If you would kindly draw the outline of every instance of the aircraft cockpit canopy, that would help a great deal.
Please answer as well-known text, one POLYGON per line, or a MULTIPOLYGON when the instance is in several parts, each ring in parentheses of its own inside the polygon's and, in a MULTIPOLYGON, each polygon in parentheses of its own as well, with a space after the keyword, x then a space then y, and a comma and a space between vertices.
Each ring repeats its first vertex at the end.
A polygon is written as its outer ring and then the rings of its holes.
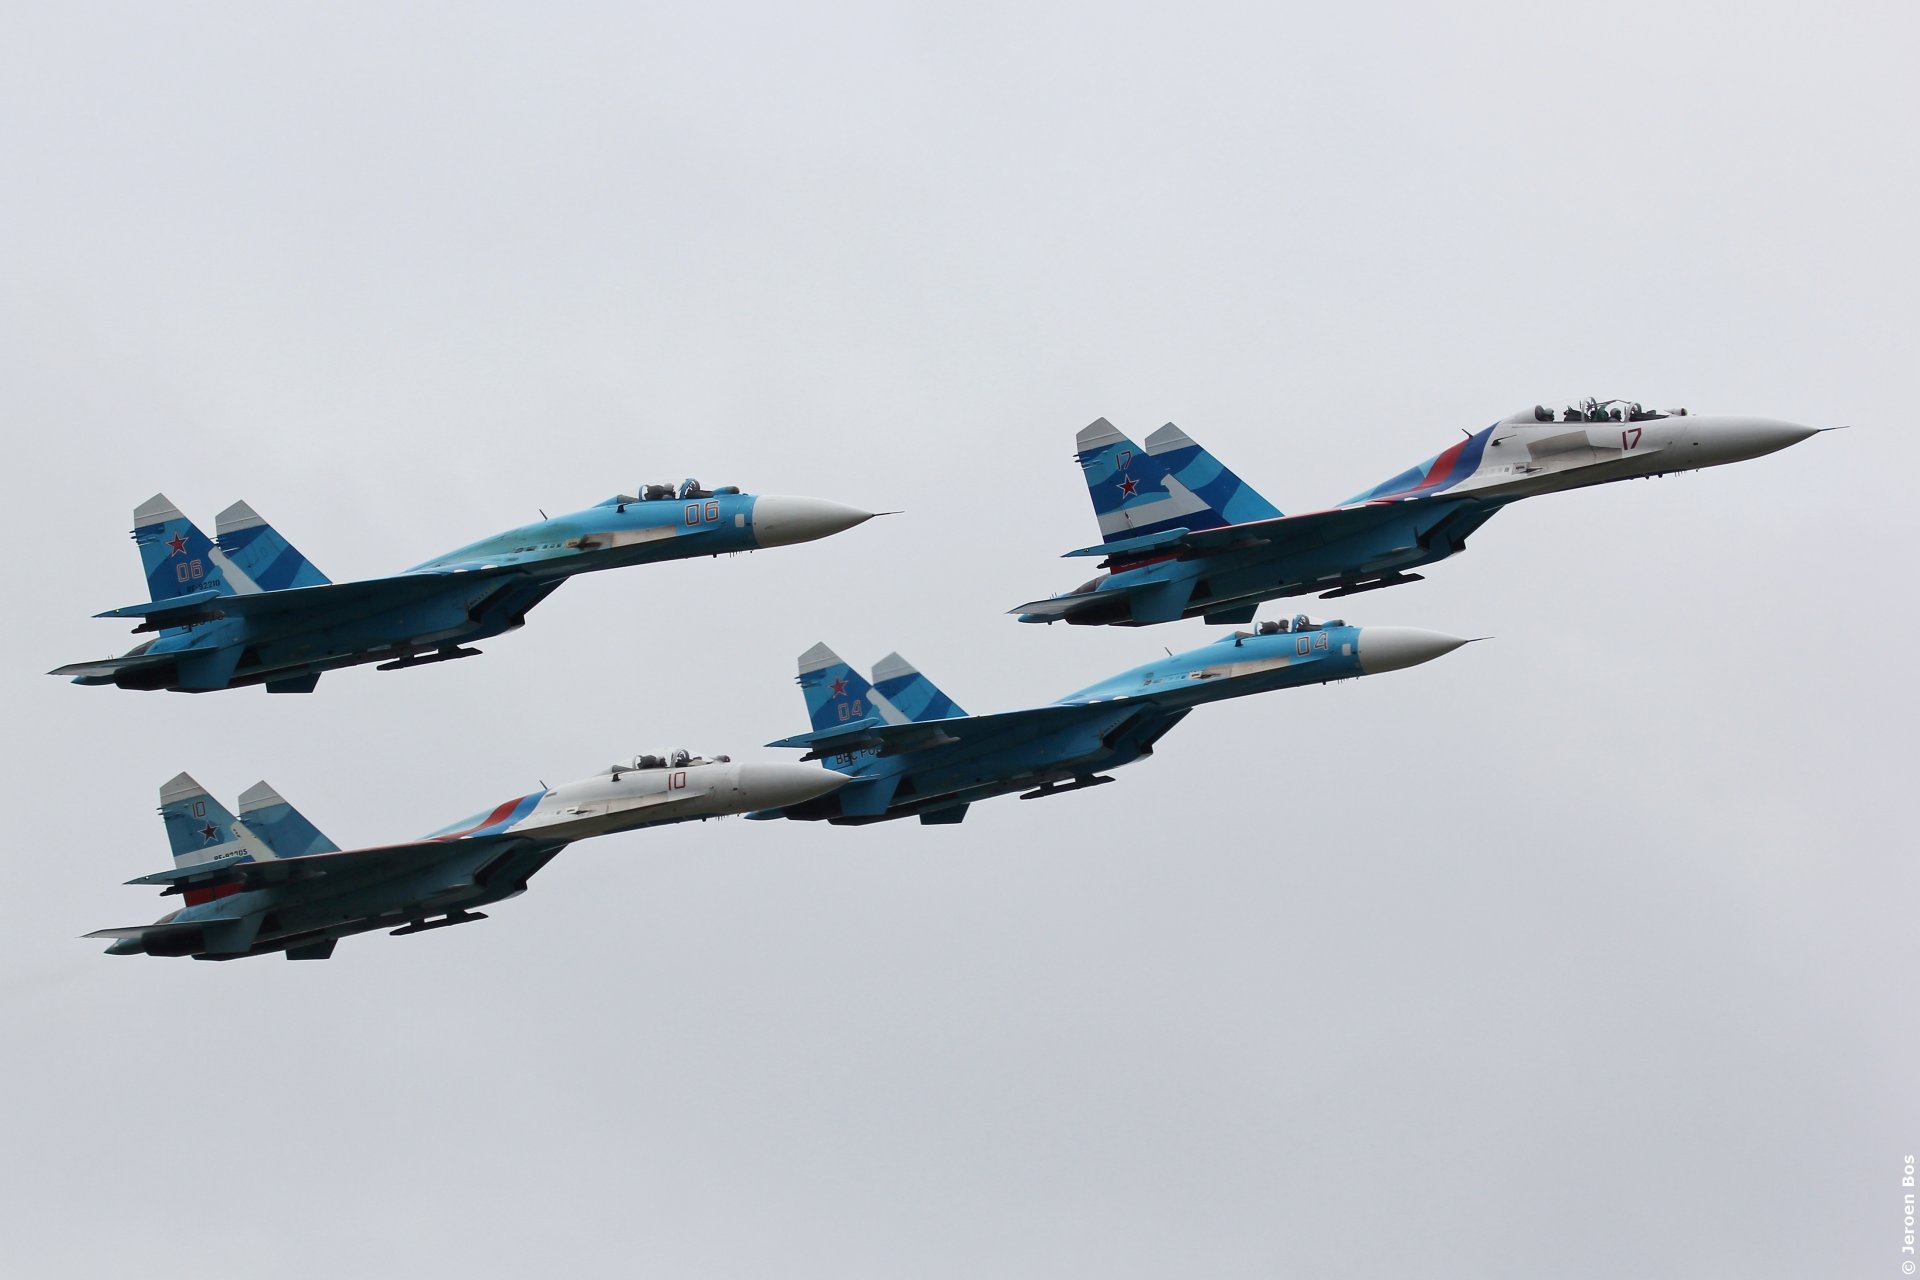
POLYGON ((684 748, 677 748, 664 754, 639 754, 628 763, 612 765, 608 771, 617 780, 621 774, 631 772, 683 769, 691 766, 713 763, 730 763, 730 756, 720 755, 710 758, 697 755, 684 748))
POLYGON ((1290 619, 1275 619, 1258 621, 1252 632, 1236 631, 1231 638, 1237 642, 1252 637, 1315 631, 1346 626, 1344 619, 1329 619, 1316 623, 1307 614, 1299 614, 1290 619))
POLYGON ((697 479, 689 478, 677 484, 651 484, 643 485, 638 496, 626 493, 617 494, 598 505, 614 507, 623 512, 627 505, 640 502, 669 501, 692 499, 703 499, 723 495, 736 495, 742 492, 738 486, 729 485, 708 489, 701 486, 697 479))
POLYGON ((1504 422, 1526 424, 1636 422, 1654 420, 1672 416, 1686 416, 1685 408, 1649 409, 1636 402, 1618 398, 1604 400, 1588 397, 1569 405, 1557 412, 1545 405, 1537 404, 1530 409, 1511 414, 1504 422))
POLYGON ((719 495, 740 494, 739 486, 722 486, 712 489, 703 488, 697 479, 687 478, 680 483, 676 490, 668 486, 658 485, 647 486, 650 499, 657 490, 661 498, 676 498, 680 500, 695 499, 703 499, 719 495))

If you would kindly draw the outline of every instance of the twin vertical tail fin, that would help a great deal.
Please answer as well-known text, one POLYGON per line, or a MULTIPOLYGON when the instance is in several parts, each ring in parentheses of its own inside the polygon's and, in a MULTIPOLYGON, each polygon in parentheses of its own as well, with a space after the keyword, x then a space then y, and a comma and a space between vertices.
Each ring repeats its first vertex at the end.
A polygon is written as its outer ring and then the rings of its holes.
POLYGON ((322 833, 302 814, 285 801, 267 782, 260 781, 239 796, 239 815, 241 822, 276 858, 291 858, 338 851, 339 847, 322 833))
POLYGON ((139 549, 152 601, 161 601, 208 590, 224 595, 235 594, 236 587, 229 583, 211 541, 162 494, 158 494, 135 509, 132 537, 139 549))
POLYGON ((1180 528, 1199 530, 1277 517, 1279 510, 1170 422, 1152 434, 1143 448, 1102 418, 1082 429, 1076 437, 1077 452, 1104 541, 1119 541, 1180 528))
POLYGON ((176 867, 191 866, 244 853, 263 860, 275 856, 272 850, 184 771, 163 785, 160 791, 160 812, 166 828, 176 867))
POLYGON ((1228 525, 1278 518, 1283 514, 1248 484, 1172 423, 1167 423, 1149 436, 1146 443, 1149 454, 1170 472, 1178 484, 1205 504, 1206 509, 1228 525))
POLYGON ((1085 477, 1103 541, 1117 540, 1168 527, 1162 520, 1172 495, 1163 487, 1168 473, 1148 452, 1114 427, 1107 419, 1099 418, 1076 435, 1076 455, 1085 477))
POLYGON ((822 642, 814 646, 800 657, 797 682, 801 685, 808 708, 812 729, 819 732, 870 719, 891 723, 903 723, 907 720, 883 695, 877 696, 872 685, 822 642))
POLYGON ((888 655, 873 669, 873 686, 883 698, 909 720, 916 722, 962 717, 968 715, 925 676, 896 652, 888 655))
POLYGON ((234 567, 262 591, 276 591, 295 588, 329 585, 330 579, 242 500, 225 509, 216 517, 216 537, 219 550, 234 567))

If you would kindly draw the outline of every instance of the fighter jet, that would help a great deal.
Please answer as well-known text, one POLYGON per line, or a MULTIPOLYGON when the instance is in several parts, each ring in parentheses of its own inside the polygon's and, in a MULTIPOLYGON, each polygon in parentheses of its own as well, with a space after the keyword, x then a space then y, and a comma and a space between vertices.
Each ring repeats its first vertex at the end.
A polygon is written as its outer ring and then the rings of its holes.
POLYGON ((850 779, 839 791, 747 815, 861 824, 916 815, 923 824, 961 823, 972 802, 1017 791, 1024 800, 1042 798, 1114 781, 1102 772, 1152 754, 1157 741, 1199 704, 1297 686, 1355 678, 1425 663, 1469 642, 1457 637, 1414 628, 1348 626, 1343 620, 1313 623, 1303 615, 1290 621, 1271 621, 1194 650, 1140 666, 1042 707, 972 717, 896 653, 881 661, 868 682, 823 644, 800 656, 798 677, 811 717, 813 730, 768 745, 805 749, 804 761, 821 760, 850 779))
POLYGON ((704 760, 681 749, 666 756, 642 755, 581 781, 520 796, 411 842, 342 851, 263 781, 241 794, 237 818, 184 772, 161 787, 161 812, 173 850, 174 867, 127 883, 164 886, 164 895, 182 895, 185 905, 148 926, 98 930, 86 937, 114 939, 106 952, 226 960, 281 951, 290 959, 326 959, 340 937, 385 928, 399 936, 485 919, 478 908, 525 892, 529 879, 572 841, 633 829, 807 802, 840 788, 846 776, 795 762, 733 764, 726 755, 704 760))
POLYGON ((621 493, 581 512, 540 521, 470 544, 394 576, 334 584, 243 501, 220 513, 212 541, 161 494, 136 508, 133 536, 141 555, 152 600, 95 616, 142 619, 134 631, 160 633, 122 657, 65 665, 52 672, 82 684, 200 692, 260 683, 273 693, 311 692, 326 670, 372 662, 386 671, 478 655, 469 644, 521 626, 530 610, 575 574, 665 560, 747 551, 821 539, 869 520, 873 513, 814 498, 747 495, 732 486, 709 490, 690 479, 678 486, 646 485, 638 496, 621 493))
POLYGON ((1588 399, 1559 413, 1536 405, 1469 435, 1429 460, 1326 510, 1286 516, 1171 422, 1149 436, 1142 448, 1101 418, 1077 433, 1078 452, 1103 541, 1067 557, 1101 557, 1104 574, 1067 593, 1013 609, 1024 622, 1141 626, 1197 616, 1216 624, 1248 624, 1263 601, 1311 593, 1330 599, 1421 580, 1414 570, 1462 551, 1468 537, 1506 504, 1539 494, 1626 479, 1700 469, 1763 456, 1815 435, 1816 428, 1759 418, 1695 416, 1683 410, 1647 410, 1635 402, 1588 399))

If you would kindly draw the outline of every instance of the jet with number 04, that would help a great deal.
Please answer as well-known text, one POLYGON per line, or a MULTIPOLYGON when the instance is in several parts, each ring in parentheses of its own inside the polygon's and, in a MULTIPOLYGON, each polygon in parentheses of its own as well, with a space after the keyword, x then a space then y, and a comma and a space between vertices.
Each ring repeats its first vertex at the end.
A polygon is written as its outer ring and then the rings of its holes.
POLYGON ((823 644, 800 656, 799 675, 813 730, 768 745, 805 749, 804 761, 822 760, 849 779, 838 791, 748 816, 862 824, 916 815, 923 824, 958 824, 974 801, 1017 791, 1030 800, 1114 781, 1100 772, 1151 755, 1158 740, 1199 704, 1284 688, 1356 678, 1425 663, 1469 642, 1456 637, 1413 628, 1349 626, 1338 620, 1315 624, 1302 615, 1291 622, 1271 621, 1203 647, 1141 666, 1042 707, 971 717, 896 653, 881 661, 869 683, 823 644))
POLYGON ((334 584, 243 502, 221 512, 211 541, 162 494, 136 509, 134 532, 152 599, 96 616, 141 619, 134 631, 160 634, 121 657, 64 666, 53 672, 81 684, 201 692, 261 683, 270 692, 311 692, 325 670, 372 662, 386 671, 477 655, 469 644, 521 626, 529 612, 572 575, 639 564, 775 547, 824 538, 869 520, 873 513, 815 498, 748 495, 731 486, 709 490, 690 479, 678 486, 646 485, 639 496, 620 494, 583 511, 526 525, 463 547, 394 576, 334 584))
POLYGON ((182 896, 185 906, 150 925, 101 930, 86 936, 114 940, 107 952, 224 960, 280 951, 292 959, 328 959, 340 937, 385 928, 400 936, 485 919, 475 908, 517 895, 560 850, 577 840, 640 828, 805 802, 846 785, 844 775, 792 762, 735 764, 726 755, 704 760, 683 750, 664 756, 643 755, 581 781, 523 795, 415 841, 342 851, 263 781, 241 795, 237 818, 183 772, 161 787, 161 809, 176 865, 128 883, 164 886, 164 894, 182 896))
POLYGON ((1469 536, 1503 507, 1522 498, 1578 487, 1724 465, 1770 454, 1824 430, 1764 418, 1692 416, 1683 409, 1656 412, 1629 401, 1588 399, 1559 413, 1538 405, 1469 434, 1442 453, 1332 508, 1287 516, 1171 423, 1136 444, 1102 418, 1077 433, 1077 449, 1103 541, 1066 555, 1100 558, 1105 573, 1072 591, 1013 609, 1024 622, 1141 626, 1198 616, 1216 624, 1245 624, 1263 601, 1312 593, 1328 599, 1420 580, 1414 570, 1462 551, 1469 536))

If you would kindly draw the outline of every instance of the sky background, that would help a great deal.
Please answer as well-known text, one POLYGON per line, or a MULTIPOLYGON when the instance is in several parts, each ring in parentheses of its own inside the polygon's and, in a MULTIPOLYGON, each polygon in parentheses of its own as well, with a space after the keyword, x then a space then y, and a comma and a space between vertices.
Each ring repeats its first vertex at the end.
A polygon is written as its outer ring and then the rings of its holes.
POLYGON ((1897 1276, 1901 1159, 1920 1145, 1915 999, 1912 497, 1918 19, 1897 6, 1167 5, 0 5, 0 387, 16 570, 0 644, 13 871, 0 916, 0 1271, 25 1277, 456 1276, 1897 1276), (171 903, 120 882, 168 865, 155 788, 183 768, 227 800, 263 776, 344 846, 410 837, 529 789, 673 745, 746 757, 805 724, 793 657, 821 639, 864 668, 897 647, 971 711, 1038 703, 1218 631, 1027 628, 1004 611, 1084 576, 1057 554, 1096 538, 1071 436, 1102 414, 1138 438, 1172 418, 1288 511, 1339 501, 1521 406, 1591 394, 1854 428, 1736 468, 1545 498, 1504 513, 1424 583, 1323 606, 1350 620, 1496 637, 1409 672, 1202 708, 1116 785, 1036 803, 989 801, 954 828, 710 822, 577 844, 480 928, 348 939, 325 965, 105 958, 84 931, 150 921, 171 903), (822 543, 576 580, 475 662, 327 675, 310 698, 77 689, 42 672, 130 646, 123 624, 88 617, 142 594, 129 512, 157 490, 202 522, 244 497, 336 580, 387 573, 523 520, 682 475, 905 512, 822 543))

